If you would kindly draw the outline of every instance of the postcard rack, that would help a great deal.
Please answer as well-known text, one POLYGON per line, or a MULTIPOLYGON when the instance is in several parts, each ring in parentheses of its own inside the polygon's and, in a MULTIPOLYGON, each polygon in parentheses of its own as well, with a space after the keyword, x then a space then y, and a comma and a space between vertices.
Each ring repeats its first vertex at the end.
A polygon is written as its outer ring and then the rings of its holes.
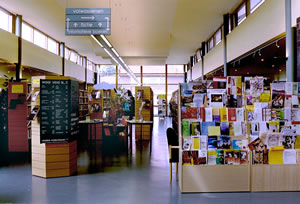
POLYGON ((297 83, 270 83, 263 77, 245 77, 242 84, 242 77, 236 76, 234 77, 215 77, 212 81, 184 83, 179 85, 178 96, 178 118, 180 151, 179 156, 179 185, 182 193, 201 192, 239 192, 288 191, 300 191, 300 145, 299 126, 300 122, 299 105, 299 94, 300 88, 297 83))

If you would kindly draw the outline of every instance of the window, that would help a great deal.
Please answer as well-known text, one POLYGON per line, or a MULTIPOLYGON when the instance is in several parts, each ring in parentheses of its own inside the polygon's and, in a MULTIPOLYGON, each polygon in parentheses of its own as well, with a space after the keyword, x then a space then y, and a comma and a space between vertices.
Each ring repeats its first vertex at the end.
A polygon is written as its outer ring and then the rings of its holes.
POLYGON ((65 59, 69 60, 71 52, 68 48, 65 47, 65 59))
POLYGON ((211 50, 214 46, 214 38, 212 37, 208 42, 208 50, 211 50))
POLYGON ((28 41, 33 43, 33 28, 31 26, 26 23, 22 22, 22 38, 28 41))
POLYGON ((0 28, 5 30, 9 32, 12 32, 12 15, 9 14, 5 11, 1 9, 0 10, 0 28))
POLYGON ((48 51, 49 51, 55 54, 58 54, 58 43, 54 40, 48 37, 48 51))
POLYGON ((93 63, 92 62, 88 60, 87 64, 87 68, 92 71, 93 69, 93 63))
POLYGON ((71 61, 77 64, 78 62, 79 55, 73 51, 71 51, 70 57, 70 61, 71 61))
POLYGON ((43 34, 37 30, 34 30, 34 44, 35 44, 45 49, 47 48, 47 37, 43 34))
POLYGON ((265 0, 250 0, 250 13, 253 13, 264 1, 265 0))
POLYGON ((165 67, 164 65, 162 66, 155 65, 155 66, 154 66, 147 65, 143 66, 143 74, 149 73, 147 74, 153 73, 151 74, 156 73, 163 73, 164 75, 165 71, 165 67))
POLYGON ((237 12, 237 23, 238 25, 245 20, 246 16, 246 3, 244 2, 240 7, 237 12))
POLYGON ((222 38, 222 29, 221 28, 219 29, 218 30, 215 35, 216 45, 217 45, 221 42, 222 38))
POLYGON ((184 74, 184 65, 168 65, 168 74, 184 74))

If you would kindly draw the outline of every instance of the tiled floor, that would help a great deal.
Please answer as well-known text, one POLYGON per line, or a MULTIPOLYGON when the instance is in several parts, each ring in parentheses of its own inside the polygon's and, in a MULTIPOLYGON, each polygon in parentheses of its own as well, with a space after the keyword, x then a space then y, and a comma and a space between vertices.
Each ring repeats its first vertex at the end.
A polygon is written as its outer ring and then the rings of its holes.
POLYGON ((167 143, 165 133, 166 128, 171 126, 171 119, 161 120, 156 119, 154 125, 152 153, 150 157, 149 150, 149 145, 145 143, 142 151, 134 145, 132 157, 127 159, 126 152, 111 154, 107 154, 103 158, 101 150, 101 144, 98 144, 97 161, 93 166, 90 161, 88 152, 83 151, 79 154, 78 161, 78 175, 70 177, 47 179, 31 176, 31 168, 29 164, 15 165, 0 168, 0 202, 16 203, 112 203, 129 204, 142 203, 183 203, 224 204, 228 203, 233 204, 264 204, 268 203, 277 204, 281 204, 300 203, 300 192, 276 193, 213 193, 191 194, 181 194, 178 186, 174 178, 172 183, 169 182, 169 173, 167 143))

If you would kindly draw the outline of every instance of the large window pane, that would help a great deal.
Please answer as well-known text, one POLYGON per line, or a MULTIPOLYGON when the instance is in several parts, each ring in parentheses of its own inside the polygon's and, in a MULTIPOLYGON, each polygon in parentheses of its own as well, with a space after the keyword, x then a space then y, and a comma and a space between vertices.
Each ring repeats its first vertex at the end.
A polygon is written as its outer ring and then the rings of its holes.
POLYGON ((46 49, 47 47, 47 37, 43 34, 40 32, 36 30, 34 30, 34 44, 35 44, 41 47, 46 49))
POLYGON ((12 32, 12 16, 6 12, 0 9, 0 28, 10 32, 12 32))
POLYGON ((215 37, 216 41, 216 45, 220 43, 222 38, 222 29, 220 29, 216 32, 215 37))
POLYGON ((155 73, 164 74, 165 72, 165 68, 164 64, 163 66, 153 66, 145 65, 147 66, 143 66, 143 74, 146 73, 144 74, 149 73, 155 73))
POLYGON ((171 74, 175 73, 178 74, 183 74, 184 72, 184 65, 168 65, 168 74, 172 73, 171 74))
POLYGON ((246 17, 246 6, 244 2, 238 10, 237 14, 238 22, 238 26, 246 17))
POLYGON ((72 51, 71 52, 70 57, 70 61, 75 62, 73 63, 78 63, 78 61, 79 55, 76 53, 72 51))
POLYGON ((65 48, 65 59, 68 59, 69 60, 71 52, 70 51, 68 48, 65 48))
POLYGON ((250 11, 251 13, 255 11, 264 1, 265 0, 250 0, 250 11))
POLYGON ((165 83, 165 74, 150 74, 152 75, 147 74, 143 74, 143 85, 147 86, 148 85, 153 85, 157 84, 164 85, 165 83))
POLYGON ((50 38, 48 38, 48 51, 49 51, 55 54, 58 54, 58 43, 52 39, 50 38))
POLYGON ((87 66, 88 69, 92 71, 93 69, 93 63, 90 61, 88 61, 87 66))
POLYGON ((22 38, 28 41, 33 43, 33 28, 27 24, 23 22, 22 25, 22 38))
POLYGON ((210 51, 214 46, 214 38, 212 37, 208 42, 208 47, 210 51))

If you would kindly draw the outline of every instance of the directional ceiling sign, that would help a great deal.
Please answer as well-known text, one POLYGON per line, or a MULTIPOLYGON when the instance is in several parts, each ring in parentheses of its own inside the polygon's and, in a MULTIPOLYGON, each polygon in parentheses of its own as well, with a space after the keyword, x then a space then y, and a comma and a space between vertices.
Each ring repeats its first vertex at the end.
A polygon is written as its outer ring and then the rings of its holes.
POLYGON ((109 8, 66 8, 65 34, 68 35, 110 35, 111 33, 111 9, 109 8))

